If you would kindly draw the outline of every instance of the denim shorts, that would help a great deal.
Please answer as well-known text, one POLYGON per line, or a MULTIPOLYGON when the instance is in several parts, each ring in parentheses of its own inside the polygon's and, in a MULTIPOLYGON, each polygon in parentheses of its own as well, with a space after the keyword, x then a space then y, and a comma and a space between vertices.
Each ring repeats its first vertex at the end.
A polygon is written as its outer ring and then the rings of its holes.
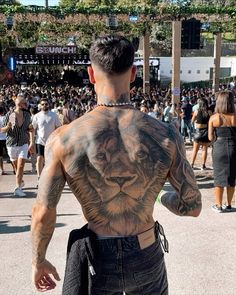
POLYGON ((101 239, 97 237, 88 239, 85 234, 86 229, 82 228, 80 240, 72 239, 68 249, 66 270, 62 294, 65 295, 159 295, 168 295, 168 285, 166 269, 164 259, 164 254, 162 248, 166 251, 165 246, 167 242, 162 227, 160 231, 156 231, 156 241, 149 246, 143 249, 140 248, 139 241, 137 236, 106 238, 101 239), (159 234, 164 235, 164 243, 159 234), (86 245, 89 240, 90 246, 86 245))
POLYGON ((97 274, 91 277, 91 295, 122 295, 124 291, 126 295, 168 295, 168 286, 166 269, 164 259, 164 255, 159 240, 155 241, 152 245, 142 250, 140 249, 138 241, 134 237, 118 239, 120 238, 97 241, 98 245, 98 256, 95 260, 94 268, 97 274))

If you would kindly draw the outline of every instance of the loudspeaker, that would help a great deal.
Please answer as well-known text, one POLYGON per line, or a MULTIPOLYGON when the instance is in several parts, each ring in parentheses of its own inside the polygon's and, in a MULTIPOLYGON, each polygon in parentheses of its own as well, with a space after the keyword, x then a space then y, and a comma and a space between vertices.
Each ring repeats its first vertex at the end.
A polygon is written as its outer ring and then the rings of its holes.
POLYGON ((138 37, 134 37, 132 40, 132 42, 135 52, 138 51, 139 47, 139 42, 140 42, 138 37))
POLYGON ((201 23, 200 21, 195 19, 196 18, 190 18, 192 19, 182 21, 182 29, 181 44, 181 48, 184 49, 199 49, 200 47, 200 37, 201 27, 201 23))

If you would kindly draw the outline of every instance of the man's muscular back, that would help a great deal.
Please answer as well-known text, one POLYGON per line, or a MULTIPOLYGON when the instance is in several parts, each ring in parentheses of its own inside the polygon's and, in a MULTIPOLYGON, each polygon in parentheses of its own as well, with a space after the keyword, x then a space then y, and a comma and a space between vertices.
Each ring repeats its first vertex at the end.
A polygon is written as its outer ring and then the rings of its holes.
MULTIPOLYGON (((153 209, 156 198, 166 180, 175 155, 178 138, 176 129, 132 108, 127 107, 121 108, 114 107, 110 108, 99 107, 59 130, 50 141, 48 148, 48 155, 50 159, 46 159, 46 163, 59 158, 66 181, 81 205, 85 216, 89 223, 90 228, 98 234, 105 235, 132 235, 143 231, 153 225, 153 209)), ((55 195, 57 188, 61 189, 61 177, 58 175, 58 181, 54 181, 55 195)), ((47 168, 41 178, 47 178, 47 168)), ((40 190, 39 194, 44 193, 40 190)))

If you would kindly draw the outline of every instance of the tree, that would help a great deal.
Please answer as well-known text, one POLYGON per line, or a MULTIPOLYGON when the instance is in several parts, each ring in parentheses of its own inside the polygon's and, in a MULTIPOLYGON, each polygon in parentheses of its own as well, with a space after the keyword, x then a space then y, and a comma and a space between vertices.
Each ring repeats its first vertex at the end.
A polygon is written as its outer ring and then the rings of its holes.
POLYGON ((76 5, 79 6, 84 5, 82 6, 94 7, 103 5, 110 6, 116 6, 114 5, 118 2, 115 0, 78 0, 60 0, 59 5, 65 7, 75 7, 76 5))
POLYGON ((235 0, 193 0, 192 3, 194 5, 205 5, 222 6, 235 6, 235 0))
POLYGON ((20 2, 15 0, 0 0, 0 5, 20 5, 20 2))
POLYGON ((145 5, 149 6, 153 6, 158 4, 161 1, 159 0, 78 0, 80 1, 72 0, 60 0, 59 5, 64 7, 68 6, 71 7, 76 5, 81 5, 94 7, 102 5, 111 6, 127 6, 127 7, 140 5, 145 6, 145 5))
POLYGON ((75 7, 78 2, 77 0, 60 0, 59 2, 59 6, 66 7, 75 7))

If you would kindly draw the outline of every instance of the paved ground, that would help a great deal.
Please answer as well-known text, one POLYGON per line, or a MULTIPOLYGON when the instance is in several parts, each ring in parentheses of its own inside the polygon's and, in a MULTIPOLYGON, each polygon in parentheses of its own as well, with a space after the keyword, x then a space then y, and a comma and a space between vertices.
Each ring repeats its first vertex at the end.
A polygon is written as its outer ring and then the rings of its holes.
MULTIPOLYGON (((202 171, 198 169, 195 173, 203 196, 203 209, 199 218, 189 218, 175 216, 161 205, 156 205, 154 215, 164 227, 170 246, 170 253, 165 255, 168 272, 170 295, 236 295, 236 265, 236 209, 231 213, 216 214, 210 208, 214 200, 212 170, 202 171)), ((31 208, 36 195, 36 176, 30 173, 31 166, 27 164, 24 179, 26 184, 25 189, 28 197, 22 198, 15 198, 11 195, 14 188, 14 176, 11 172, 11 168, 8 163, 6 167, 10 175, 0 176, 0 251, 1 255, 0 288, 0 295, 32 295, 37 294, 31 284, 31 270, 30 221, 31 208)), ((56 229, 48 251, 48 258, 57 268, 63 280, 67 240, 70 230, 80 227, 85 223, 80 207, 68 188, 65 187, 58 209, 58 215, 56 229)), ((61 295, 61 282, 56 289, 46 294, 61 295)), ((211 167, 211 158, 209 154, 207 165, 211 167)), ((200 166, 200 160, 195 164, 200 166)))

